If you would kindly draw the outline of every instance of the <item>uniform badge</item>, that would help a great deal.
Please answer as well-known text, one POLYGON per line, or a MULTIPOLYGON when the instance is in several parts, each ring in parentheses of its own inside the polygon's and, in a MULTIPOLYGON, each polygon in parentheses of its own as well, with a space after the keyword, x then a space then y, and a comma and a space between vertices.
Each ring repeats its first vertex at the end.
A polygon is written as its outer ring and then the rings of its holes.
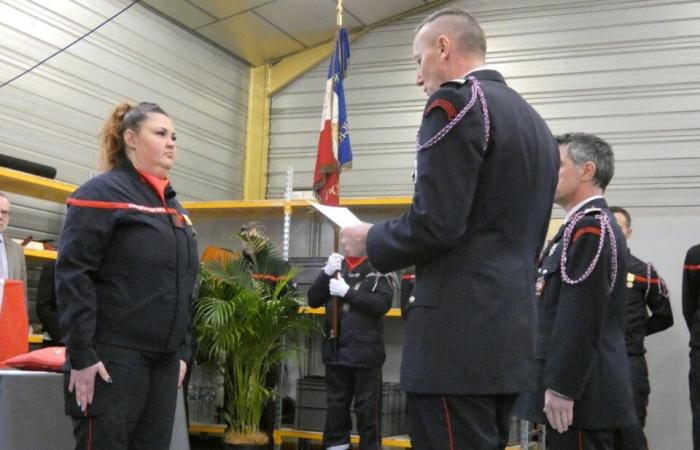
POLYGON ((440 98, 433 101, 425 110, 424 117, 428 116, 432 110, 438 108, 444 111, 449 121, 450 120, 454 119, 457 114, 457 109, 452 103, 445 99, 440 98))
POLYGON ((632 288, 634 285, 635 275, 632 273, 628 273, 627 276, 627 286, 628 288, 632 288))
POLYGON ((535 288, 535 292, 538 297, 541 297, 544 291, 545 285, 545 278, 543 277, 539 277, 536 281, 535 288))

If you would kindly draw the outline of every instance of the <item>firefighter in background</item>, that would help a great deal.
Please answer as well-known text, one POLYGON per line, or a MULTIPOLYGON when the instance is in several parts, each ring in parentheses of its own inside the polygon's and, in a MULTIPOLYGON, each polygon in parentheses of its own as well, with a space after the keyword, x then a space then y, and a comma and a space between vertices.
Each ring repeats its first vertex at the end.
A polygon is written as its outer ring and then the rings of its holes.
POLYGON ((37 289, 36 302, 36 309, 37 315, 42 326, 42 330, 44 334, 43 347, 62 345, 60 341, 62 336, 60 331, 57 308, 57 303, 55 289, 55 260, 50 260, 43 263, 37 289))
POLYGON ((542 252, 535 287, 537 315, 535 354, 540 368, 538 392, 521 393, 515 413, 518 417, 547 425, 547 450, 613 450, 616 430, 636 424, 626 353, 624 319, 626 300, 625 271, 627 260, 625 238, 608 207, 603 195, 614 173, 614 155, 610 145, 595 135, 584 133, 569 133, 557 137, 560 150, 561 162, 555 200, 567 213, 559 230, 542 252))
MULTIPOLYGON (((619 430, 615 447, 619 450, 634 450, 647 449, 648 445, 644 432, 650 389, 644 343, 645 337, 669 328, 673 325, 673 315, 665 282, 658 274, 651 263, 646 263, 633 255, 627 247, 628 262, 626 274, 627 300, 625 311, 625 337, 631 380, 634 403, 639 423, 619 430)), ((631 216, 623 207, 614 206, 609 207, 628 242, 633 233, 631 216)))
POLYGON ((381 446, 381 405, 382 367, 385 360, 385 351, 383 339, 383 316, 389 311, 398 286, 398 281, 394 274, 381 274, 371 266, 366 256, 353 258, 334 253, 329 257, 325 266, 308 291, 308 302, 311 307, 326 306, 322 355, 326 370, 327 411, 324 432, 324 448, 335 450, 349 449, 351 426, 350 408, 354 398, 354 404, 361 450, 379 450, 381 446), (338 297, 337 327, 333 327, 333 297, 338 297), (337 335, 332 335, 335 328, 337 335))
MULTIPOLYGON (((268 236, 266 228, 262 223, 256 221, 252 221, 245 224, 241 227, 242 256, 250 265, 254 278, 264 280, 274 286, 278 281, 282 280, 291 268, 290 264, 282 259, 277 252, 274 245, 268 236)), ((286 285, 285 290, 291 289, 296 290, 296 283, 292 281, 286 285)))
POLYGON ((698 308, 700 304, 700 243, 690 248, 686 255, 683 268, 683 292, 682 299, 684 319, 690 332, 690 360, 689 383, 693 436, 693 450, 700 450, 700 319, 698 315, 698 308))

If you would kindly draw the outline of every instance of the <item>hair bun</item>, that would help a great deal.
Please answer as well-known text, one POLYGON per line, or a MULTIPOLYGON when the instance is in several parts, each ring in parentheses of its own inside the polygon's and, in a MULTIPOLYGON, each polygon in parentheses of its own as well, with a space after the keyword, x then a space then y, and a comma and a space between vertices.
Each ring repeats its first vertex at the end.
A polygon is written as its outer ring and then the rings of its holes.
POLYGON ((112 116, 112 120, 121 123, 124 117, 127 113, 133 109, 132 105, 126 102, 123 102, 116 106, 113 111, 112 116))

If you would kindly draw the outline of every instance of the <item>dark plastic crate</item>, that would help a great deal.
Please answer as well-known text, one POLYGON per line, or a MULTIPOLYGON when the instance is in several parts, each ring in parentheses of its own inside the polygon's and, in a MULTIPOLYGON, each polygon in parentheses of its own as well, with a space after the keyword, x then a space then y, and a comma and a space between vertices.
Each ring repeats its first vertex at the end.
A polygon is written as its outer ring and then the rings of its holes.
POLYGON ((327 257, 296 257, 290 258, 289 262, 291 265, 299 267, 300 273, 295 277, 295 281, 297 284, 297 291, 300 296, 305 296, 311 286, 325 265, 327 257))
POLYGON ((311 376, 298 380, 297 391, 296 405, 306 408, 320 408, 325 410, 326 406, 326 390, 324 377, 316 376, 311 376))
MULTIPOLYGON (((326 393, 324 377, 316 376, 309 376, 299 380, 297 386, 297 398, 295 420, 295 428, 316 431, 323 431, 326 412, 326 393)), ((382 388, 382 407, 381 426, 382 436, 389 436, 406 433, 406 416, 405 412, 406 406, 406 400, 405 393, 399 389, 398 383, 384 382, 382 388)), ((351 410, 352 426, 352 432, 356 434, 356 417, 353 410, 351 410)))

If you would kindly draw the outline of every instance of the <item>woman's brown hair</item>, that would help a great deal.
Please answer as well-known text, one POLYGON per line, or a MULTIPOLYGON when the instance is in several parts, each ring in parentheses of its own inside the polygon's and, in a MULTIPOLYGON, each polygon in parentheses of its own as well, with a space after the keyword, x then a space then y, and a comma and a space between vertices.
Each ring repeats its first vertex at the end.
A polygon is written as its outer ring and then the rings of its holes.
POLYGON ((100 139, 100 168, 103 170, 110 170, 121 164, 126 158, 126 150, 123 136, 125 131, 128 129, 138 132, 142 124, 148 117, 149 113, 157 113, 167 115, 156 103, 142 102, 135 106, 130 105, 129 103, 123 102, 116 106, 106 121, 99 135, 100 139))

